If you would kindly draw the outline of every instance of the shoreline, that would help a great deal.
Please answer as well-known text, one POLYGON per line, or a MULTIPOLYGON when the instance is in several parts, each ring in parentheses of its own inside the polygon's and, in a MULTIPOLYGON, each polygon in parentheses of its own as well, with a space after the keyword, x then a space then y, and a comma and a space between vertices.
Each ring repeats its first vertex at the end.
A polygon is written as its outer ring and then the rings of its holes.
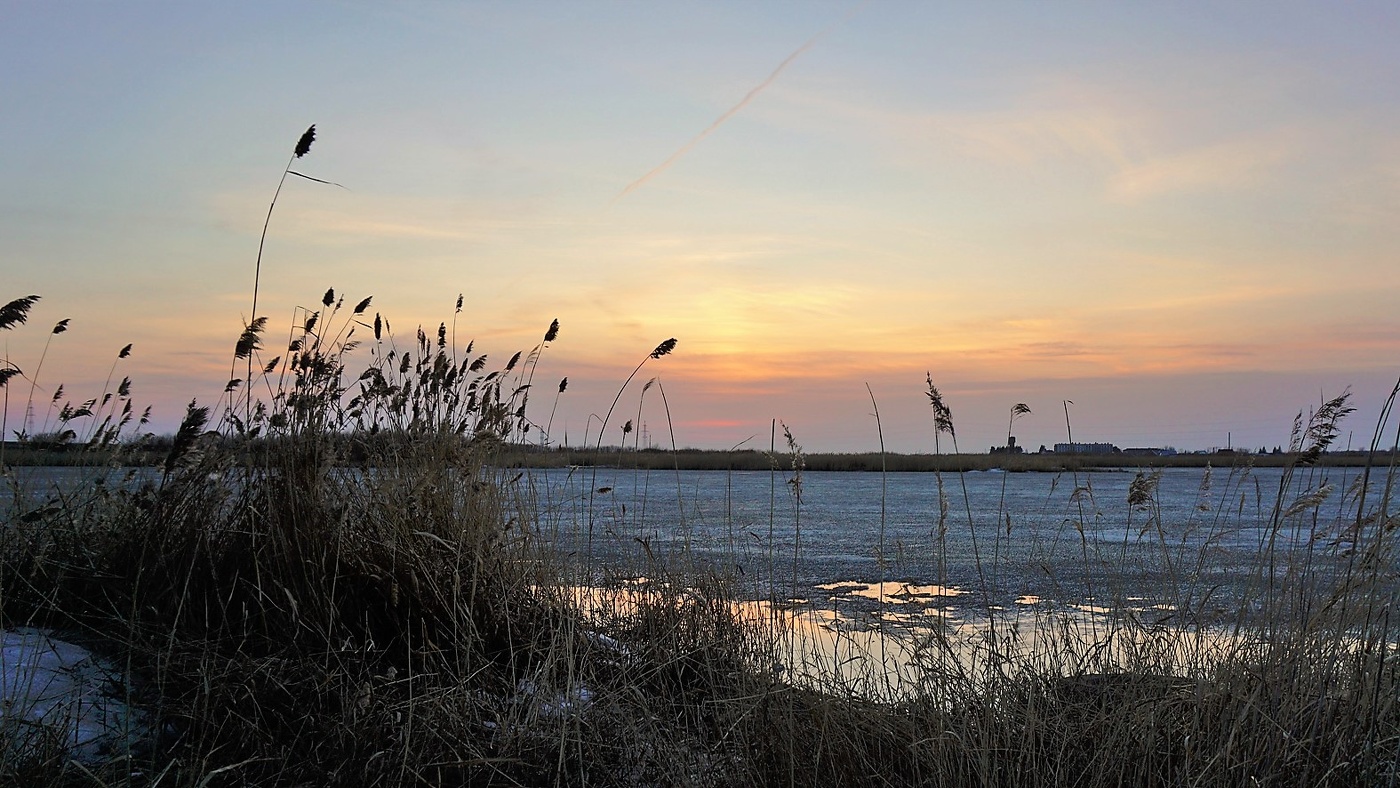
MULTIPOLYGON (((801 470, 832 472, 944 472, 989 471, 1057 473, 1079 471, 1140 470, 1168 468, 1242 467, 1281 468, 1301 463, 1297 452, 1258 454, 1243 452, 1161 455, 1031 453, 1027 454, 918 454, 863 452, 817 452, 801 454, 801 470)), ((489 449, 492 466, 515 469, 543 469, 573 467, 595 467, 628 470, 747 471, 792 470, 792 456, 784 452, 773 454, 754 450, 652 449, 544 449, 516 446, 497 446, 489 449)), ((67 466, 156 467, 164 461, 165 452, 151 447, 93 450, 83 446, 34 448, 9 446, 0 460, 0 467, 67 466)), ((1385 467, 1400 464, 1400 453, 1389 449, 1371 454, 1364 451, 1327 452, 1320 455, 1314 464, 1321 467, 1385 467)), ((358 464, 354 448, 347 441, 344 462, 350 465, 358 464)))

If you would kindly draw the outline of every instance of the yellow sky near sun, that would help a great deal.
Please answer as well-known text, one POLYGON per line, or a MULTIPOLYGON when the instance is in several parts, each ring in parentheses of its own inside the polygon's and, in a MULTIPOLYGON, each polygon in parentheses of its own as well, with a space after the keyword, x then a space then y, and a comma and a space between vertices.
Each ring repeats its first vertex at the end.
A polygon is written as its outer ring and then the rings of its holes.
MULTIPOLYGON (((1267 325, 1330 294, 1338 300, 1361 295, 1373 284, 1325 281, 1284 271, 1261 280, 1271 261, 1245 259, 1232 267, 1217 259, 1161 255, 1072 243, 1090 250, 1072 273, 992 247, 921 250, 918 236, 901 248, 888 238, 869 245, 884 252, 835 265, 806 265, 805 258, 828 251, 820 239, 769 233, 715 235, 627 232, 598 217, 588 221, 511 214, 500 206, 464 207, 455 201, 332 195, 307 205, 286 203, 277 216, 278 245, 294 244, 299 255, 311 249, 353 279, 379 281, 386 251, 415 250, 414 266, 400 269, 402 281, 461 281, 468 292, 498 294, 519 287, 544 311, 597 310, 614 321, 579 328, 591 348, 607 348, 621 360, 636 353, 622 340, 646 327, 688 338, 687 346, 707 359, 702 373, 738 384, 773 375, 849 375, 849 365, 829 363, 836 354, 856 365, 887 364, 880 359, 915 357, 949 359, 984 370, 1010 365, 1030 374, 1067 376, 1095 371, 1192 371, 1249 361, 1268 367, 1297 360, 1268 357, 1241 317, 1267 325), (515 265, 496 263, 518 254, 532 260, 528 277, 515 265), (796 359, 828 359, 828 363, 786 363, 796 359), (1034 288, 1006 281, 1008 271, 1034 288), (930 261, 921 267, 908 264, 922 255, 930 261)), ((319 294, 323 266, 302 264, 288 270, 273 259, 266 272, 267 303, 287 302, 291 288, 319 294)), ((490 325, 513 320, 520 304, 471 303, 471 320, 490 325)), ((251 195, 220 195, 215 206, 232 222, 249 223, 251 195)), ((412 293, 419 313, 440 317, 454 293, 440 292, 432 305, 421 291, 412 293)), ((643 345, 652 340, 649 333, 635 337, 643 345)))

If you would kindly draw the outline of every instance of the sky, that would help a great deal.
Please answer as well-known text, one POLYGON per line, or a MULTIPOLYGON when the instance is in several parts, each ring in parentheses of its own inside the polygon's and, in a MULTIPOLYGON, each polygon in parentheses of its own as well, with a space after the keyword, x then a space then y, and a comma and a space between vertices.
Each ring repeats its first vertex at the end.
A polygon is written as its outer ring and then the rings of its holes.
MULTIPOLYGON (((501 361, 536 344, 555 317, 562 331, 540 360, 537 381, 570 378, 554 419, 553 443, 589 441, 627 376, 662 339, 678 338, 674 354, 646 362, 617 405, 656 445, 768 448, 776 419, 809 451, 934 451, 926 375, 949 404, 964 452, 1005 444, 1013 405, 1032 408, 1009 426, 1024 447, 1074 440, 1193 449, 1287 445, 1294 416, 1349 388, 1358 412, 1343 424, 1342 444, 1367 444, 1400 368, 1400 13, 1396 3, 1274 3, 558 2, 364 2, 116 3, 0 1, 0 301, 39 293, 29 324, 0 334, 0 353, 27 375, 9 384, 8 429, 22 421, 32 382, 38 424, 58 383, 75 399, 98 395, 111 375, 131 377, 135 401, 152 405, 155 432, 172 432, 189 400, 217 404, 250 302, 260 233, 280 176, 302 131, 316 123, 316 143, 293 169, 336 185, 289 178, 270 217, 257 310, 281 333, 330 286, 352 303, 368 295, 402 338, 452 319, 457 294, 465 296, 456 334, 501 361)), ((544 422, 551 397, 536 396, 532 415, 544 422)), ((604 440, 621 439, 616 415, 604 440)))

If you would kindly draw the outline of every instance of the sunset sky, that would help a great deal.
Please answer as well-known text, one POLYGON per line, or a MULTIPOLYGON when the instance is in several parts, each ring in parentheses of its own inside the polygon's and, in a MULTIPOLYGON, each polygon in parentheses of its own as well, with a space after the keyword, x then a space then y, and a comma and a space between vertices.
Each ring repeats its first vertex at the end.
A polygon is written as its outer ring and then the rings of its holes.
MULTIPOLYGON (((563 330, 540 364, 542 421, 559 378, 569 376, 553 436, 577 445, 635 365, 664 338, 679 338, 675 354, 649 362, 623 397, 607 439, 636 412, 642 383, 659 376, 679 446, 768 448, 771 419, 784 421, 807 450, 874 451, 880 444, 867 385, 877 398, 887 449, 933 450, 924 376, 929 372, 951 406, 964 451, 1005 443, 1010 408, 1022 401, 1034 410, 1014 425, 1023 446, 1065 441, 1066 399, 1076 440, 1193 449, 1287 445, 1293 415, 1351 386, 1359 412, 1343 426, 1354 446, 1367 442, 1400 365, 1400 4, 1380 3, 693 3, 7 2, 0 9, 0 301, 39 293, 29 325, 0 334, 0 355, 32 374, 54 322, 72 317, 70 331, 55 337, 37 381, 38 417, 60 381, 75 398, 98 394, 122 345, 135 344, 115 374, 132 376, 136 401, 154 405, 154 430, 172 432, 188 400, 217 403, 250 301, 259 234, 278 178, 302 130, 315 122, 318 140, 294 169, 344 188, 290 178, 270 222, 258 311, 284 336, 297 305, 314 306, 328 286, 354 301, 370 294, 401 337, 450 319, 458 292, 466 295, 457 333, 500 361, 536 343, 554 317, 563 330)), ((642 417, 654 442, 670 445, 666 416, 653 389, 642 417)), ((10 383, 9 429, 22 419, 28 380, 10 383)))

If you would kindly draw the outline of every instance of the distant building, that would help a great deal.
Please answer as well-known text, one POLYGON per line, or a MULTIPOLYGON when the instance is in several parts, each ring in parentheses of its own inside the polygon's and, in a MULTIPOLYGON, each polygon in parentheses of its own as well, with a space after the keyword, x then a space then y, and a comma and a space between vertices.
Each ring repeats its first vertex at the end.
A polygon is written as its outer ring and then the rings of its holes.
POLYGON ((1117 454, 1122 452, 1116 445, 1109 443, 1056 443, 1054 449, 1055 453, 1076 454, 1117 454))
POLYGON ((1008 445, 1003 447, 990 447, 989 454, 1020 454, 1024 453, 1024 448, 1018 445, 1014 436, 1008 436, 1008 445))

